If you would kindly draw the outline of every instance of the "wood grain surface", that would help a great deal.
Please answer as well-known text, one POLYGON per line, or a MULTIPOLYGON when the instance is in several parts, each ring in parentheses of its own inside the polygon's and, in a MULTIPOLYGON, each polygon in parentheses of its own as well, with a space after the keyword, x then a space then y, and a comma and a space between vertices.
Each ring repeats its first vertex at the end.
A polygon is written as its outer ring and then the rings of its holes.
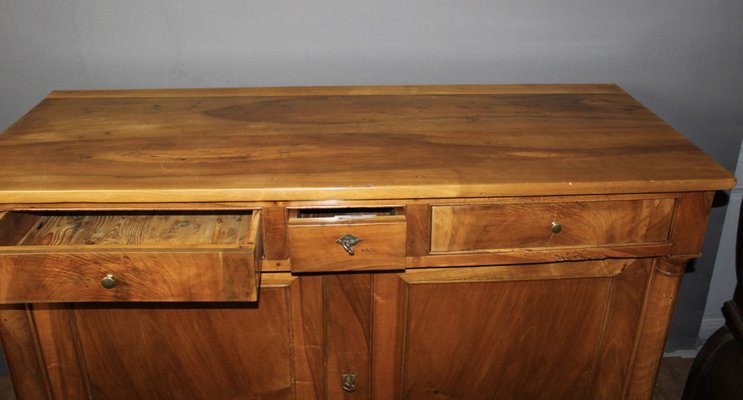
POLYGON ((406 225, 404 221, 399 222, 331 224, 319 225, 288 225, 288 234, 291 262, 291 268, 293 272, 335 272, 361 270, 399 270, 405 268, 406 236, 406 225), (336 240, 347 234, 350 234, 361 239, 353 248, 354 254, 350 255, 336 240))
POLYGON ((355 399, 369 399, 372 379, 370 374, 371 350, 372 298, 371 294, 372 274, 333 274, 324 276, 324 301, 326 316, 326 341, 327 345, 326 372, 327 398, 332 399, 350 398, 355 399), (343 391, 342 377, 345 373, 355 375, 356 381, 354 390, 350 392, 343 391))
POLYGON ((250 214, 200 214, 186 213, 176 214, 98 213, 69 213, 49 214, 42 216, 34 227, 15 245, 45 245, 49 246, 60 245, 128 245, 177 247, 199 245, 208 245, 237 246, 244 243, 246 235, 250 229, 250 214))
POLYGON ((376 382, 372 398, 407 398, 414 399, 447 398, 529 399, 599 399, 648 398, 652 392, 645 387, 628 395, 622 391, 632 379, 631 363, 655 359, 646 347, 645 324, 657 316, 648 316, 647 304, 640 294, 648 290, 655 263, 651 258, 511 266, 420 270, 374 275, 373 369, 376 382))
POLYGON ((599 348, 606 304, 610 297, 610 278, 591 279, 562 279, 535 281, 505 281, 457 283, 443 280, 409 286, 407 309, 402 398, 415 399, 448 398, 529 399, 593 399, 592 388, 594 360, 599 348))
POLYGON ((151 252, 95 252, 48 254, 0 254, 0 304, 25 303, 97 301, 105 302, 128 301, 255 301, 258 297, 259 270, 255 263, 254 252, 246 250, 238 253, 204 252, 187 253, 151 252), (105 289, 100 281, 109 274, 116 280, 115 288, 105 289))
POLYGON ((123 304, 116 306, 90 304, 75 306, 74 320, 90 382, 90 398, 103 400, 144 398, 173 399, 237 399, 254 398, 295 399, 293 377, 290 304, 284 288, 268 288, 261 291, 261 304, 241 303, 229 305, 214 303, 197 306, 184 304, 169 306, 123 304))
POLYGON ((617 244, 667 242, 675 199, 651 199, 642 200, 562 203, 496 205, 484 206, 434 206, 432 215, 431 252, 439 252, 487 249, 499 249, 537 247, 582 246, 617 244), (552 222, 561 225, 561 230, 556 233, 552 231, 552 222))
POLYGON ((636 193, 711 190, 733 187, 734 177, 673 129, 616 86, 557 86, 364 88, 245 90, 213 89, 178 91, 70 92, 52 94, 0 136, 0 203, 47 202, 140 202, 422 198, 599 193, 636 193))
POLYGON ((13 399, 30 399, 49 400, 53 399, 46 369, 38 353, 38 338, 29 307, 23 304, 14 304, 12 305, 0 305, 0 341, 2 345, 6 361, 13 378, 13 388, 15 392, 13 399))
POLYGON ((57 211, 55 212, 16 212, 6 213, 0 220, 0 231, 5 232, 0 238, 0 247, 82 248, 87 246, 91 248, 203 248, 212 247, 235 248, 247 245, 251 231, 252 211, 237 212, 160 211, 153 212, 135 211, 57 211))

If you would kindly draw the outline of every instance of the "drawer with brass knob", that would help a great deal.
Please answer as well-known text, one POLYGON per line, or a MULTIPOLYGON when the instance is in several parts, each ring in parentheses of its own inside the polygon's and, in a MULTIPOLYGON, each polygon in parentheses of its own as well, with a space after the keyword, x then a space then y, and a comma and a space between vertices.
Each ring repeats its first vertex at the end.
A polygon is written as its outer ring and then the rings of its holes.
POLYGON ((674 198, 642 198, 622 200, 590 200, 571 202, 540 202, 516 204, 470 204, 436 205, 432 207, 431 253, 464 252, 515 249, 575 247, 618 246, 668 242, 675 202, 674 198))
POLYGON ((251 210, 209 211, 160 211, 49 211, 7 212, 0 220, 0 303, 73 302, 102 301, 257 301, 260 266, 260 212, 251 210))
POLYGON ((292 272, 328 272, 364 270, 397 270, 405 268, 406 243, 406 220, 403 208, 397 207, 381 208, 362 208, 290 209, 287 228, 290 252, 292 272))

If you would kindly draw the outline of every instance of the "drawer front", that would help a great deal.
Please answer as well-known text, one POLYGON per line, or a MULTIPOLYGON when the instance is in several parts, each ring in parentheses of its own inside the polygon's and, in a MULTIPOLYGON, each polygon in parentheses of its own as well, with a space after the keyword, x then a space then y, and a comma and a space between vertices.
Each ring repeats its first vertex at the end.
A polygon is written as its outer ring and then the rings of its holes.
POLYGON ((260 211, 217 212, 160 211, 68 212, 29 212, 7 213, 0 222, 0 303, 28 303, 126 301, 169 302, 180 301, 257 301, 260 273, 260 211))
POLYGON ((522 248, 545 248, 567 246, 625 245, 643 243, 660 243, 668 240, 675 200, 670 199, 653 199, 526 204, 450 205, 432 207, 431 253, 448 252, 477 251, 522 248))
POLYGON ((288 234, 290 248, 291 266, 293 272, 317 272, 371 270, 396 270, 405 268, 406 240, 406 222, 390 222, 388 223, 361 223, 339 224, 305 225, 289 225, 288 234), (349 253, 338 240, 348 234, 360 240, 351 247, 353 254, 349 253))
POLYGON ((49 254, 0 254, 0 303, 30 303, 112 301, 145 301, 156 302, 179 301, 257 301, 258 273, 254 254, 242 252, 205 252, 183 253, 168 252, 158 253, 107 252, 103 253, 49 254))

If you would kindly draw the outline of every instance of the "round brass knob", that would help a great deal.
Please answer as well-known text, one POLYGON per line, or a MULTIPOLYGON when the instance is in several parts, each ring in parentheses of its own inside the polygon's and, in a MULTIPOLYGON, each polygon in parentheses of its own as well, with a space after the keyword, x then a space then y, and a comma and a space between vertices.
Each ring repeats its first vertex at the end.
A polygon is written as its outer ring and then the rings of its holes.
POLYGON ((555 221, 554 220, 551 224, 551 231, 556 234, 561 232, 562 228, 562 225, 559 223, 555 221))
POLYGON ((103 278, 101 280, 101 284, 104 288, 109 289, 113 288, 116 286, 116 282, 115 278, 112 274, 108 274, 103 278))

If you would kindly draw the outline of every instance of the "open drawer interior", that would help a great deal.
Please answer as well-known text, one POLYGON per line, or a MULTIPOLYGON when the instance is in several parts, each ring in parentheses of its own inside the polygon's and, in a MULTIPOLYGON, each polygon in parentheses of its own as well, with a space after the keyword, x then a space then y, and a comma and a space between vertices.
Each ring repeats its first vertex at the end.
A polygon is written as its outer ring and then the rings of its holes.
POLYGON ((166 248, 189 247, 238 247, 249 243, 253 211, 110 211, 51 211, 49 212, 9 212, 0 221, 0 246, 63 246, 128 247, 166 248))

